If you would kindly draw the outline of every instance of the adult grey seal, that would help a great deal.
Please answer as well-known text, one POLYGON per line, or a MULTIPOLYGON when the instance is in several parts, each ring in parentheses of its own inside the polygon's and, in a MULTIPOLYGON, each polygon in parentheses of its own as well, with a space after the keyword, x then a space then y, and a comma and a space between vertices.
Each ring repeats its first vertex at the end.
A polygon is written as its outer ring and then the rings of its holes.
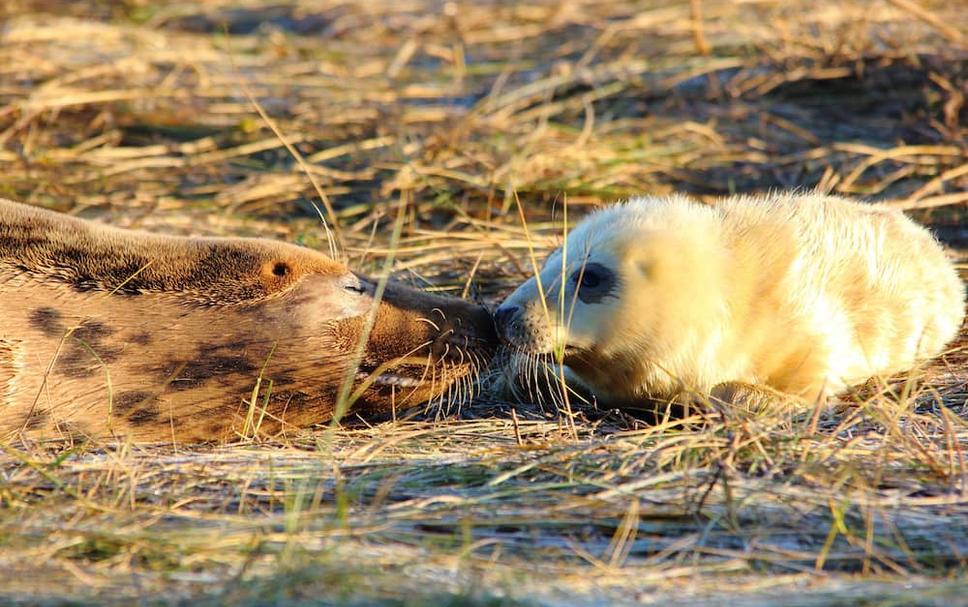
POLYGON ((471 376, 485 363, 496 340, 490 315, 478 305, 389 283, 377 302, 377 284, 315 250, 263 239, 174 237, 124 230, 0 199, 0 434, 10 437, 23 433, 33 437, 127 437, 140 441, 222 441, 240 437, 269 436, 330 419, 340 401, 362 412, 388 411, 468 388, 471 376))

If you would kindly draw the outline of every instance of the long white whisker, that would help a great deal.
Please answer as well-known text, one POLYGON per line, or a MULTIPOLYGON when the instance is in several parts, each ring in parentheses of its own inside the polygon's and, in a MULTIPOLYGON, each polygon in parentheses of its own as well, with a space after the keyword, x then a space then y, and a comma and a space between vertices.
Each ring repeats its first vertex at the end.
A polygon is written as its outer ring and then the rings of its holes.
POLYGON ((440 332, 441 330, 439 326, 431 320, 427 318, 422 317, 419 317, 415 320, 422 322, 424 322, 428 324, 434 328, 437 332, 440 332))

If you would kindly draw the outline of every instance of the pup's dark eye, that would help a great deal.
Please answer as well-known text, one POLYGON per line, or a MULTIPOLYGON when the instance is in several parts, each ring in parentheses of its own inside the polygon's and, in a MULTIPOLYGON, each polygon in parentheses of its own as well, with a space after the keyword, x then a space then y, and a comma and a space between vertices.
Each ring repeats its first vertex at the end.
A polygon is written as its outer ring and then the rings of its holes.
POLYGON ((571 279, 577 289, 578 296, 584 303, 594 303, 611 294, 615 286, 616 280, 615 276, 609 268, 599 263, 588 263, 584 268, 580 268, 572 274, 571 279))
POLYGON ((590 266, 577 270, 573 273, 571 278, 573 282, 581 288, 588 288, 593 289, 600 286, 603 280, 602 272, 596 268, 590 266))
POLYGON ((587 268, 582 272, 576 273, 576 281, 581 280, 581 287, 596 288, 602 283, 602 277, 596 270, 587 268))

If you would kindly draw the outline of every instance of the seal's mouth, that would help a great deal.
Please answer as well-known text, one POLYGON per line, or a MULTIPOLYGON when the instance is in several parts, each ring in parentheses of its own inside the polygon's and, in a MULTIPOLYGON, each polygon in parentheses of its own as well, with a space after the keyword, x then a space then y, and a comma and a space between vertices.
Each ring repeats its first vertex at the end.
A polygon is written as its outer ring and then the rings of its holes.
POLYGON ((375 376, 363 371, 359 371, 356 376, 357 380, 362 381, 370 380, 372 386, 381 387, 412 388, 417 388, 421 386, 425 383, 418 378, 391 372, 383 373, 375 376))
POLYGON ((443 366, 417 358, 411 357, 406 359, 392 361, 379 365, 363 364, 359 366, 355 377, 359 385, 369 389, 374 389, 382 393, 392 389, 418 391, 439 385, 443 382, 449 382, 472 371, 470 363, 460 365, 454 364, 443 366))

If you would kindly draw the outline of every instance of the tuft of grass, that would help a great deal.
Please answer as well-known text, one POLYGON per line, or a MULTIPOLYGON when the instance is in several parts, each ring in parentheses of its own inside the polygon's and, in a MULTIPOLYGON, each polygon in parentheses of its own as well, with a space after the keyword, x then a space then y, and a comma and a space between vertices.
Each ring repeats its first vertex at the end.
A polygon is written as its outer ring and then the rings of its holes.
MULTIPOLYGON (((797 186, 863 196, 900 208, 933 225, 965 266, 968 171, 964 121, 968 14, 955 3, 903 0, 848 1, 502 2, 485 3, 177 0, 165 3, 14 0, 0 9, 0 195, 130 227, 180 233, 273 237, 329 250, 319 209, 342 242, 342 254, 361 271, 392 267, 398 277, 432 290, 494 302, 531 273, 535 260, 561 242, 566 200, 568 221, 603 203, 634 194, 685 191, 704 199, 731 192, 797 186)), ((27 603, 502 605, 581 604, 894 605, 959 603, 968 566, 968 338, 964 331, 949 353, 908 377, 869 384, 840 409, 792 419, 775 413, 643 423, 632 416, 572 401, 570 414, 482 399, 449 416, 418 412, 391 422, 345 416, 341 424, 273 442, 186 448, 108 444, 2 446, 0 460, 0 602, 27 603)), ((258 424, 258 383, 251 397, 253 426, 258 424)))

